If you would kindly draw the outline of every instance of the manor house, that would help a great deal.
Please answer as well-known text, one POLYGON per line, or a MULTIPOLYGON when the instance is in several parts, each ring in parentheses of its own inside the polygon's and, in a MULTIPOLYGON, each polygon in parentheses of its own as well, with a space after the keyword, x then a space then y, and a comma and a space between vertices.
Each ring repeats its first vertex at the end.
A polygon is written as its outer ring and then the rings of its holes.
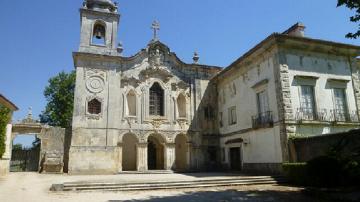
POLYGON ((356 58, 359 54, 360 47, 304 37, 304 25, 298 23, 282 33, 273 33, 226 68, 199 64, 199 57, 195 52, 192 64, 184 63, 163 43, 159 40, 157 34, 159 23, 155 21, 152 26, 154 33, 153 38, 146 47, 132 57, 122 57, 123 46, 117 43, 117 35, 120 16, 117 10, 117 5, 110 0, 86 0, 80 10, 81 20, 80 48, 73 56, 76 73, 75 99, 72 129, 72 136, 69 157, 69 173, 116 173, 126 171, 168 170, 185 171, 225 169, 277 172, 281 169, 281 163, 290 160, 287 140, 293 136, 309 136, 348 130, 359 126, 360 89, 359 76, 359 66, 356 58))

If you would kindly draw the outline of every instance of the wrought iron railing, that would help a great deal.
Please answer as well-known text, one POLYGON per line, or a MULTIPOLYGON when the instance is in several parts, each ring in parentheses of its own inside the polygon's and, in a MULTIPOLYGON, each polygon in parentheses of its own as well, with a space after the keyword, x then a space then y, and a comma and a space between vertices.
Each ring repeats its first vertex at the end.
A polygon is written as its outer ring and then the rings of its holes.
POLYGON ((252 119, 252 127, 255 128, 261 128, 272 127, 273 125, 273 115, 271 111, 266 111, 268 112, 260 113, 256 116, 253 116, 252 119))
POLYGON ((318 111, 316 111, 312 108, 297 108, 296 115, 295 114, 295 119, 298 121, 325 121, 327 116, 327 111, 326 109, 322 109, 318 111))
POLYGON ((330 121, 335 122, 359 122, 359 118, 356 110, 352 111, 349 112, 351 113, 345 112, 342 110, 333 109, 331 110, 330 111, 330 121))
POLYGON ((297 108, 296 114, 295 117, 296 121, 314 121, 335 122, 359 122, 359 118, 356 110, 348 112, 344 112, 340 110, 331 109, 329 110, 325 109, 321 109, 317 111, 312 110, 314 109, 304 108, 297 108))

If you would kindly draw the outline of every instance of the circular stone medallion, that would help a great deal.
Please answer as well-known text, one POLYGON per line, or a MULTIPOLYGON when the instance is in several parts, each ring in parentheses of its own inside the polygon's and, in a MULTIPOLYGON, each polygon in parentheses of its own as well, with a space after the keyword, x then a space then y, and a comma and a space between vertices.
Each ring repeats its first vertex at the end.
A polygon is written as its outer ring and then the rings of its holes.
POLYGON ((86 86, 89 91, 93 93, 99 93, 103 91, 104 89, 104 84, 105 86, 103 79, 101 77, 95 76, 93 76, 89 78, 86 83, 86 86))

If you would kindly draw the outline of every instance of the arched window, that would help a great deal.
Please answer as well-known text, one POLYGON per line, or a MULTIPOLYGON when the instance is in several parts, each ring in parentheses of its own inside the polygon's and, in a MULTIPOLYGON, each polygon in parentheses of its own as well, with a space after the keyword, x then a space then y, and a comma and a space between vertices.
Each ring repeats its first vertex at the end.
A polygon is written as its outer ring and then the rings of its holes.
POLYGON ((136 116, 136 95, 134 91, 130 91, 127 95, 127 105, 128 115, 131 116, 136 116))
POLYGON ((105 36, 106 30, 105 32, 105 27, 104 25, 100 23, 96 23, 94 26, 93 32, 92 43, 92 44, 99 45, 105 45, 105 36))
POLYGON ((150 96, 149 111, 150 115, 159 116, 164 116, 164 91, 160 85, 159 83, 155 82, 150 89, 150 96))
POLYGON ((88 113, 93 114, 100 114, 101 112, 101 102, 96 99, 92 99, 92 100, 88 102, 88 113))
POLYGON ((178 115, 180 118, 185 118, 186 116, 186 100, 184 95, 182 94, 180 94, 177 99, 177 103, 178 115))

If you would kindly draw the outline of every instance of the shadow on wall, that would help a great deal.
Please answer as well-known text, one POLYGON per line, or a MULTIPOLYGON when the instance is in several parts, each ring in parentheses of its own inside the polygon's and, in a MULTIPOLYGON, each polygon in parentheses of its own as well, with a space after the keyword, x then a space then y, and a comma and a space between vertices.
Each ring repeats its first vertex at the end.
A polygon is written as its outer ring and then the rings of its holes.
POLYGON ((257 191, 259 190, 253 191, 226 190, 224 191, 212 191, 190 192, 186 192, 180 195, 175 196, 153 197, 148 199, 138 200, 110 200, 107 202, 180 202, 184 201, 195 202, 220 202, 247 201, 251 202, 254 201, 258 202, 263 201, 285 201, 300 202, 304 201, 311 202, 319 201, 319 199, 312 198, 303 194, 302 192, 298 191, 291 191, 287 190, 281 191, 257 191))
POLYGON ((63 161, 64 165, 63 170, 64 173, 68 173, 69 157, 69 152, 71 144, 72 132, 72 128, 70 127, 68 128, 66 128, 65 131, 64 148, 64 152, 63 161))
POLYGON ((194 114, 192 121, 191 119, 190 132, 188 133, 192 133, 192 146, 200 148, 203 159, 199 161, 199 155, 196 155, 197 160, 192 164, 199 165, 204 165, 197 168, 196 169, 207 171, 215 171, 221 169, 220 164, 220 158, 219 135, 217 117, 217 106, 216 102, 217 98, 216 87, 214 83, 210 82, 208 83, 207 88, 203 80, 195 80, 195 90, 194 95, 195 103, 191 103, 195 106, 199 101, 198 107, 194 114), (203 90, 204 87, 207 89, 203 90))

